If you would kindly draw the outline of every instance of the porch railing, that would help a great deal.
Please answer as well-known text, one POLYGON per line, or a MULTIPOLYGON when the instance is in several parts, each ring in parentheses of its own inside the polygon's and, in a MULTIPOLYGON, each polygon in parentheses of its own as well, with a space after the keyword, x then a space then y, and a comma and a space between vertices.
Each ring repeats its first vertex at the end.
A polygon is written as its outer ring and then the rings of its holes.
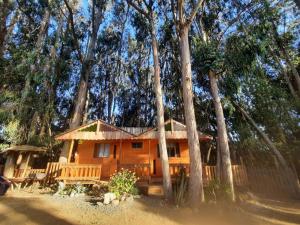
POLYGON ((26 178, 34 176, 36 174, 41 173, 45 173, 45 169, 26 169, 24 172, 24 169, 15 169, 14 172, 14 176, 12 177, 17 178, 26 178))
POLYGON ((87 164, 63 164, 61 167, 61 171, 60 175, 57 179, 58 180, 71 181, 95 181, 100 180, 101 174, 101 165, 87 164))
MULTIPOLYGON (((233 179, 234 183, 239 186, 246 185, 248 184, 248 180, 246 168, 242 165, 232 165, 233 179)), ((217 171, 216 166, 203 166, 202 171, 203 183, 206 185, 217 178, 217 171)), ((189 164, 171 164, 169 165, 170 169, 170 173, 173 177, 179 174, 180 170, 184 169, 187 175, 189 175, 190 169, 189 164)))
POLYGON ((120 169, 128 169, 130 171, 135 172, 136 175, 139 179, 141 181, 149 180, 151 178, 151 174, 150 165, 147 163, 142 163, 140 164, 121 164, 117 167, 120 169))

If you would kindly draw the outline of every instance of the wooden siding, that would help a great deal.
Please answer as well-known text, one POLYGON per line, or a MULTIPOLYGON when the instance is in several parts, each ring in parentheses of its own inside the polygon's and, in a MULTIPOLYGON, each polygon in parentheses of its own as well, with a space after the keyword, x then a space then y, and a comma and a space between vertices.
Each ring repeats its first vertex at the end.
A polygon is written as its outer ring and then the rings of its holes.
MULTIPOLYGON (((173 140, 187 139, 187 132, 185 131, 166 131, 166 139, 175 139, 173 140)), ((135 138, 136 139, 157 139, 158 137, 158 132, 154 130, 147 132, 135 138)), ((202 135, 199 131, 199 137, 201 141, 205 141, 212 140, 212 137, 211 137, 207 135, 202 135)))
MULTIPOLYGON (((137 164, 148 164, 151 172, 151 176, 162 176, 161 167, 161 162, 158 156, 158 149, 157 151, 158 142, 155 140, 151 140, 140 140, 106 141, 80 141, 77 150, 77 159, 76 159, 79 164, 97 164, 102 166, 102 177, 108 177, 114 173, 118 169, 118 165, 122 165, 137 164), (97 158, 94 157, 94 149, 97 143, 110 143, 110 153, 109 157, 105 157, 97 158), (132 142, 142 142, 143 145, 141 149, 136 149, 132 148, 132 142), (114 159, 114 149, 116 149, 116 154, 114 159)), ((168 141, 171 142, 178 142, 180 151, 180 157, 169 157, 169 164, 185 164, 189 163, 189 156, 188 145, 186 140, 182 140, 178 141, 168 141)))
POLYGON ((77 158, 79 164, 97 164, 102 166, 102 172, 101 176, 104 177, 108 177, 116 171, 117 170, 118 150, 119 152, 118 143, 114 142, 105 141, 101 142, 89 141, 82 141, 84 142, 78 144, 78 148, 77 150, 78 156, 78 160, 77 158), (94 152, 95 144, 97 144, 98 143, 109 143, 110 145, 110 153, 109 157, 97 158, 99 157, 94 157, 94 152), (116 159, 114 159, 114 145, 116 145, 117 150, 116 159))
POLYGON ((109 131, 99 132, 79 131, 75 131, 73 132, 64 134, 59 137, 57 137, 57 140, 114 140, 129 139, 133 136, 131 135, 121 131, 109 131))

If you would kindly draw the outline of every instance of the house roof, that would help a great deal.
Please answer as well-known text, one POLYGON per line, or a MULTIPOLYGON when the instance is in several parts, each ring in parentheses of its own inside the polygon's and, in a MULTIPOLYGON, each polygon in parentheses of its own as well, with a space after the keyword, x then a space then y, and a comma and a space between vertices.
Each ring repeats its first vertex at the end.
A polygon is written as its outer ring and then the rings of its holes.
MULTIPOLYGON (((113 125, 107 123, 101 120, 97 120, 90 123, 81 126, 74 129, 71 129, 56 136, 55 139, 60 140, 111 140, 134 139, 157 139, 157 127, 150 128, 146 127, 117 127, 113 125)), ((185 125, 177 121, 170 119, 165 122, 166 138, 169 139, 187 139, 187 133, 185 125)), ((212 136, 204 134, 199 131, 199 137, 201 141, 207 141, 212 140, 212 136)))
POLYGON ((45 152, 48 150, 44 147, 40 147, 29 145, 13 145, 3 150, 1 153, 3 153, 11 151, 28 152, 45 152))

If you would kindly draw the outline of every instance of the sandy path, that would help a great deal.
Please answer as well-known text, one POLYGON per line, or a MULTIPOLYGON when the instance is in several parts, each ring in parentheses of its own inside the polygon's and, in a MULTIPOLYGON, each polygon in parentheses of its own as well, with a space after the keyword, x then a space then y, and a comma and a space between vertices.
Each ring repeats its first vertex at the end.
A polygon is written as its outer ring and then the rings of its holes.
POLYGON ((245 206, 242 210, 234 209, 218 209, 206 208, 196 212, 189 209, 177 209, 173 207, 166 206, 158 199, 142 198, 129 203, 123 203, 119 206, 115 207, 109 206, 98 206, 89 202, 84 198, 67 198, 55 197, 45 194, 33 194, 25 192, 9 192, 6 196, 0 198, 0 224, 11 225, 30 225, 37 224, 48 225, 52 224, 65 225, 76 224, 125 225, 164 225, 195 224, 199 225, 204 224, 215 225, 264 224, 297 224, 300 219, 299 211, 300 204, 297 204, 290 208, 286 205, 274 206, 265 202, 258 206, 245 206), (277 221, 263 217, 265 215, 257 214, 255 210, 259 210, 261 206, 269 212, 275 208, 274 215, 278 214, 276 209, 283 218, 287 219, 287 223, 281 220, 276 217, 277 221), (284 216, 293 214, 293 219, 287 218, 284 216), (249 207, 250 211, 244 212, 249 207))

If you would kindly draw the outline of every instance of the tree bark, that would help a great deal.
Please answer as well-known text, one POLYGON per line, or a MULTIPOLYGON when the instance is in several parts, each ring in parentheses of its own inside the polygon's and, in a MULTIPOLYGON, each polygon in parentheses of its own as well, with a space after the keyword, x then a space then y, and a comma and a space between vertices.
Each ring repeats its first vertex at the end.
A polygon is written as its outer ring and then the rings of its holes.
MULTIPOLYGON (((74 109, 69 126, 72 129, 78 127, 82 123, 83 115, 84 110, 86 102, 88 87, 89 74, 90 74, 92 66, 92 62, 94 55, 94 51, 96 46, 97 36, 98 31, 102 20, 103 14, 103 6, 97 6, 93 5, 92 32, 86 56, 83 60, 79 85, 75 102, 75 106, 74 109)), ((63 163, 67 162, 68 153, 69 149, 69 143, 65 142, 60 155, 59 162, 63 163)), ((76 44, 77 42, 79 40, 76 40, 76 44)))
POLYGON ((289 183, 289 187, 291 190, 291 192, 298 196, 299 196, 300 192, 298 180, 293 171, 289 166, 288 164, 280 152, 277 148, 269 138, 267 134, 264 133, 262 129, 258 126, 248 113, 240 106, 236 103, 232 101, 233 105, 246 117, 248 121, 259 134, 263 139, 269 147, 274 155, 276 156, 280 164, 282 169, 285 171, 286 179, 287 179, 289 183))
POLYGON ((281 49, 282 54, 284 57, 291 70, 296 82, 297 88, 298 93, 300 93, 300 77, 298 72, 296 68, 291 60, 289 55, 288 54, 286 50, 283 46, 280 46, 280 51, 281 49))
POLYGON ((157 117, 158 137, 159 147, 161 159, 162 166, 163 180, 164 194, 167 199, 171 200, 173 196, 172 193, 172 185, 169 168, 169 164, 167 151, 166 140, 165 129, 164 112, 162 92, 162 89, 160 81, 160 66, 158 52, 158 47, 156 37, 156 32, 154 15, 152 13, 151 24, 151 31, 152 45, 154 64, 154 74, 156 102, 157 112, 157 117))
POLYGON ((88 121, 88 114, 89 116, 88 108, 89 106, 90 94, 88 90, 87 95, 85 106, 83 118, 83 124, 86 124, 88 121))
POLYGON ((10 36, 14 28, 14 26, 18 19, 19 14, 17 9, 15 9, 15 12, 13 16, 10 20, 10 21, 9 25, 6 25, 8 17, 10 13, 9 9, 11 6, 12 2, 7 0, 3 0, 1 4, 0 2, 0 38, 0 58, 3 57, 4 54, 6 49, 8 39, 10 36))
POLYGON ((192 82, 192 77, 191 64, 189 44, 188 36, 189 26, 181 26, 180 33, 179 32, 180 40, 180 47, 181 67, 184 105, 185 119, 187 130, 188 141, 190 161, 190 166, 189 193, 189 201, 193 207, 197 205, 201 202, 204 202, 204 197, 202 175, 202 164, 201 157, 199 140, 194 109, 193 99, 192 82))
POLYGON ((231 163, 230 152, 229 148, 227 132, 224 115, 222 106, 221 101, 219 95, 219 90, 216 75, 211 69, 209 72, 209 78, 210 82, 211 92, 213 99, 214 104, 217 123, 217 129, 219 144, 220 151, 222 159, 222 176, 221 182, 227 185, 229 185, 230 189, 230 196, 232 201, 235 201, 235 196, 233 180, 232 168, 231 163))
POLYGON ((291 94, 296 100, 299 100, 299 96, 297 95, 296 91, 293 86, 291 82, 288 74, 287 71, 286 67, 283 66, 281 62, 277 54, 276 54, 277 52, 270 46, 269 45, 270 52, 271 52, 276 63, 281 70, 284 78, 287 84, 291 94))
POLYGON ((4 177, 8 178, 12 178, 14 174, 14 171, 16 163, 16 154, 15 156, 14 152, 12 152, 8 154, 7 157, 4 169, 4 177))

